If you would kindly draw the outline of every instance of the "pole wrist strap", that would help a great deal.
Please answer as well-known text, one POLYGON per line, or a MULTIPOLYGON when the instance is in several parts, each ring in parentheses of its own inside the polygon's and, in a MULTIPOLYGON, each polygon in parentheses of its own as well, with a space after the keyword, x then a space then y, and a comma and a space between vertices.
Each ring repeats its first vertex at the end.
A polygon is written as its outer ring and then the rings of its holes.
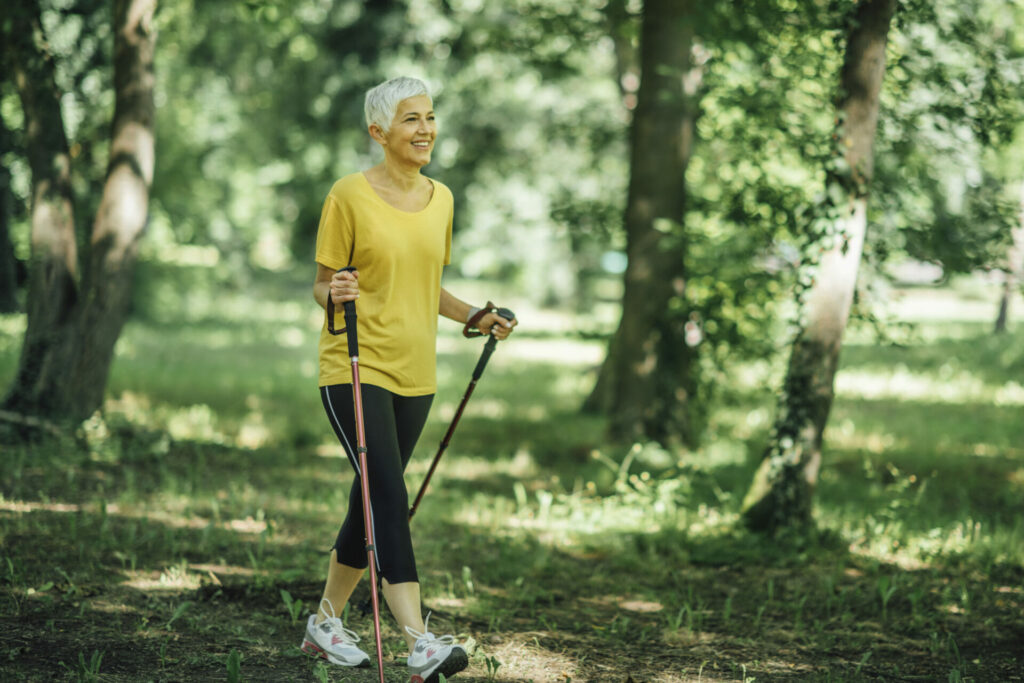
POLYGON ((472 314, 464 327, 463 332, 464 337, 469 338, 479 337, 484 335, 477 328, 477 324, 483 317, 489 313, 496 313, 497 309, 493 303, 488 301, 485 307, 480 309, 476 309, 472 314))

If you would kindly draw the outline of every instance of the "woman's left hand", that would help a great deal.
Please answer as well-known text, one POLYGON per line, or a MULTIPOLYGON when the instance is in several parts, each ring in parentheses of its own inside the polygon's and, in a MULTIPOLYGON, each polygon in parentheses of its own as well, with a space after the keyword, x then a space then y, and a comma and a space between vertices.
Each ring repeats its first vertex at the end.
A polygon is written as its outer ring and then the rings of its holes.
POLYGON ((495 313, 486 313, 477 323, 477 328, 484 336, 492 334, 499 340, 504 340, 511 334, 518 321, 514 318, 510 320, 504 318, 495 313))

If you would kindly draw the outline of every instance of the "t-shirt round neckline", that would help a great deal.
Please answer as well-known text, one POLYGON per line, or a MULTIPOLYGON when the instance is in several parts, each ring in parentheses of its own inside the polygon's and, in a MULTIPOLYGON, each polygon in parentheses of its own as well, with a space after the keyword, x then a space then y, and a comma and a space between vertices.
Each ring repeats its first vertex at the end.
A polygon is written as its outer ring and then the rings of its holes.
POLYGON ((417 211, 406 211, 395 206, 383 198, 377 191, 367 177, 364 170, 358 174, 366 184, 373 197, 382 204, 399 213, 404 215, 413 216, 421 214, 427 211, 433 204, 438 193, 437 189, 437 185, 433 180, 426 176, 424 176, 432 186, 432 191, 431 196, 426 205, 421 209, 417 211))

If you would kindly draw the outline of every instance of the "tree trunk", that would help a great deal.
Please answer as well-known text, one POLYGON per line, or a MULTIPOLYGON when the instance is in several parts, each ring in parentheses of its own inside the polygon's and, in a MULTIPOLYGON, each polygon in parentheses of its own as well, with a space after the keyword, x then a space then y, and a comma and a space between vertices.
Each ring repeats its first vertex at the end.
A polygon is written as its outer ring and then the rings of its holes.
POLYGON ((30 407, 30 412, 48 414, 53 410, 58 392, 54 390, 66 370, 68 348, 62 341, 70 336, 72 321, 71 311, 76 298, 77 257, 70 172, 70 155, 60 108, 60 96, 55 79, 55 66, 43 36, 38 3, 15 3, 7 8, 4 24, 7 58, 24 110, 27 154, 32 175, 31 230, 31 250, 28 271, 26 306, 27 324, 18 371, 4 406, 19 411, 30 407))
POLYGON ((997 316, 994 327, 994 334, 1000 334, 1005 333, 1007 329, 1009 302, 1012 296, 1014 282, 1015 278, 1011 272, 1007 270, 1003 272, 1003 284, 997 316))
POLYGON ((1004 333, 1007 329, 1009 313, 1009 305, 1018 283, 1024 280, 1024 183, 1020 185, 1020 207, 1019 220, 1012 232, 1012 243, 1007 255, 1007 263, 1004 273, 1003 289, 998 313, 994 329, 995 334, 1004 333))
POLYGON ((690 350, 683 342, 682 323, 669 315, 669 301, 683 294, 685 279, 683 265, 685 246, 680 230, 685 208, 685 172, 693 145, 694 109, 692 102, 696 89, 691 53, 693 43, 692 0, 648 0, 644 5, 640 39, 641 80, 632 125, 631 171, 625 219, 628 264, 625 276, 621 322, 612 340, 596 385, 583 408, 608 415, 612 436, 621 440, 692 441, 695 435, 689 412, 689 398, 692 391, 690 350))
POLYGON ((604 9, 604 13, 608 32, 612 39, 614 48, 617 82, 624 107, 631 110, 636 106, 636 92, 639 76, 638 51, 633 43, 630 35, 634 29, 631 24, 635 20, 629 11, 628 0, 609 0, 604 9))
POLYGON ((111 138, 111 147, 103 193, 93 227, 88 261, 83 284, 87 296, 80 310, 79 328, 83 333, 76 345, 77 351, 67 379, 71 392, 78 397, 67 409, 73 417, 84 418, 101 406, 115 346, 130 308, 139 243, 148 219, 148 197, 154 169, 154 60, 155 34, 152 22, 157 0, 117 0, 115 4, 114 81, 116 99, 111 138))
MULTIPOLYGON (((5 404, 11 410, 59 419, 82 420, 101 407, 115 343, 128 313, 139 238, 146 224, 149 188, 154 168, 154 85, 153 60, 155 39, 152 24, 156 0, 117 0, 114 4, 114 73, 115 103, 110 154, 102 199, 94 222, 79 294, 76 298, 70 274, 74 272, 74 252, 66 263, 69 276, 68 296, 61 298, 53 286, 31 286, 40 276, 30 276, 30 321, 18 374, 5 404), (46 330, 39 327, 40 321, 50 321, 46 330)), ((36 127, 54 140, 61 140, 66 158, 66 143, 58 109, 47 119, 31 116, 29 103, 38 80, 21 89, 29 129, 36 127)), ((67 250, 74 250, 73 234, 63 231, 51 241, 67 250)), ((39 221, 42 234, 54 234, 52 211, 39 221)), ((46 255, 48 244, 33 240, 33 251, 46 255)), ((22 52, 23 61, 32 61, 39 52, 35 48, 22 52)), ((33 207, 33 234, 40 193, 36 190, 33 207)), ((38 187, 41 178, 33 164, 33 184, 38 187)), ((30 155, 40 150, 30 137, 30 155)), ((34 256, 33 272, 39 268, 34 256)))
MULTIPOLYGON (((0 313, 11 313, 18 310, 17 293, 17 262, 11 241, 9 228, 12 212, 10 182, 11 176, 9 169, 0 162, 0 313)), ((9 139, 10 133, 5 126, 0 112, 0 157, 9 147, 9 139)), ((3 64, 2 55, 0 55, 0 64, 3 64)))
POLYGON ((877 126, 879 93, 885 70, 885 52, 888 32, 897 0, 867 0, 859 4, 852 23, 840 78, 839 120, 837 133, 850 173, 844 176, 830 174, 828 181, 842 186, 847 205, 836 225, 836 243, 823 255, 804 304, 805 320, 792 349, 772 441, 743 504, 744 519, 751 528, 767 531, 810 522, 813 493, 821 464, 823 438, 834 395, 834 379, 839 360, 842 338, 850 311, 867 224, 867 189, 873 173, 873 144, 877 126))

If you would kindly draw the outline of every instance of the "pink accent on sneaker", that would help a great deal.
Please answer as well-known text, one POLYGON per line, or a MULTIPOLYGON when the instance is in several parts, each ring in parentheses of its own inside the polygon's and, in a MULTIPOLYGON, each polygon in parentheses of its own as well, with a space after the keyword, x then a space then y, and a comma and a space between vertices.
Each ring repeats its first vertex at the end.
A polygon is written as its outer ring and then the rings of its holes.
POLYGON ((426 651, 426 655, 428 659, 433 657, 437 650, 433 649, 429 649, 426 651))
POLYGON ((327 653, 313 642, 307 639, 304 639, 301 650, 309 654, 318 656, 320 658, 327 659, 327 653))
POLYGON ((336 635, 332 635, 332 645, 336 645, 337 644, 345 641, 344 639, 336 635))

